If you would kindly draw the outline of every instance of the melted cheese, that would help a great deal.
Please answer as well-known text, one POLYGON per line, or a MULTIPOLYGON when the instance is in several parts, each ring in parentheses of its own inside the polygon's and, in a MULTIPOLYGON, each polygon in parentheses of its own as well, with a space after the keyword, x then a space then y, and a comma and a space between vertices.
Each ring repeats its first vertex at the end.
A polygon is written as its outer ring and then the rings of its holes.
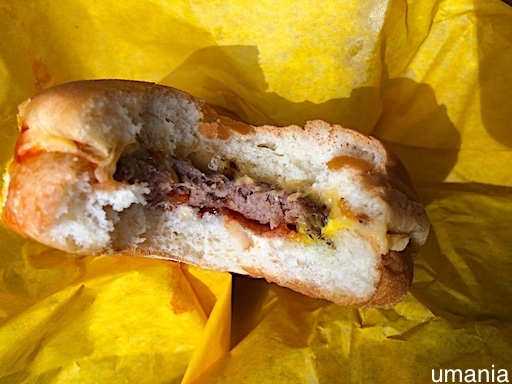
MULTIPOLYGON (((334 235, 344 228, 350 228, 359 223, 355 216, 346 206, 335 190, 328 190, 330 191, 323 192, 321 196, 316 193, 314 195, 315 200, 323 201, 330 209, 329 217, 327 223, 321 230, 321 235, 317 236, 313 235, 306 230, 307 226, 306 223, 300 223, 297 227, 297 232, 293 231, 289 234, 290 238, 295 241, 308 244, 317 244, 334 237, 334 235)), ((307 194, 310 198, 313 193, 311 192, 307 194)))
POLYGON ((328 221, 321 230, 321 235, 317 237, 312 236, 306 232, 305 226, 299 225, 298 232, 291 232, 292 240, 308 244, 313 244, 333 239, 342 229, 349 229, 363 236, 371 242, 372 246, 383 254, 387 253, 389 249, 402 248, 404 244, 406 245, 408 239, 398 238, 398 235, 388 238, 387 231, 387 224, 383 221, 360 222, 358 218, 355 214, 348 206, 344 199, 340 197, 336 189, 331 189, 323 192, 316 196, 317 200, 321 201, 330 209, 328 221))
POLYGON ((348 228, 354 226, 354 220, 350 219, 345 216, 340 216, 336 217, 330 217, 326 225, 322 229, 322 234, 324 237, 331 238, 339 231, 344 228, 348 228))
POLYGON ((344 228, 348 228, 358 223, 358 221, 354 214, 348 209, 343 201, 335 190, 329 190, 324 193, 327 203, 330 208, 329 218, 327 224, 322 229, 322 234, 324 237, 331 238, 339 231, 344 228))
POLYGON ((74 154, 89 161, 94 167, 94 175, 99 182, 106 182, 111 181, 117 161, 124 149, 128 144, 124 143, 103 154, 93 146, 76 142, 71 139, 50 134, 45 131, 26 128, 20 135, 17 142, 15 152, 18 161, 22 161, 24 157, 37 152, 56 152, 74 154))

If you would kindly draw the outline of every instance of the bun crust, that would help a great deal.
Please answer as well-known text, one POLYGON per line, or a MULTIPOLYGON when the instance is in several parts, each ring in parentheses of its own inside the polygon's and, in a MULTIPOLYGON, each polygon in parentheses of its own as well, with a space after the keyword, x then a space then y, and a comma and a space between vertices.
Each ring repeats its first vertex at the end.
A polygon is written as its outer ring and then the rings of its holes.
POLYGON ((425 242, 429 229, 429 223, 405 168, 377 139, 340 126, 317 120, 308 122, 304 127, 252 126, 219 114, 204 102, 178 90, 150 83, 118 80, 98 80, 64 84, 48 90, 20 105, 18 119, 20 134, 7 175, 8 184, 1 218, 13 231, 59 249, 82 254, 131 254, 170 259, 212 269, 261 277, 304 294, 351 306, 391 307, 406 296, 412 280, 412 253, 425 242), (293 202, 297 197, 325 214, 325 222, 312 234, 302 229, 303 221, 277 228, 257 223, 224 210, 206 209, 180 202, 172 205, 165 199, 154 203, 151 197, 160 186, 143 181, 120 180, 117 172, 132 161, 147 161, 164 168, 158 175, 177 177, 173 167, 179 158, 206 172, 227 175, 236 183, 256 184, 255 190, 272 186, 270 195, 286 191, 285 200, 293 202), (227 174, 226 164, 232 164, 235 174, 227 174))

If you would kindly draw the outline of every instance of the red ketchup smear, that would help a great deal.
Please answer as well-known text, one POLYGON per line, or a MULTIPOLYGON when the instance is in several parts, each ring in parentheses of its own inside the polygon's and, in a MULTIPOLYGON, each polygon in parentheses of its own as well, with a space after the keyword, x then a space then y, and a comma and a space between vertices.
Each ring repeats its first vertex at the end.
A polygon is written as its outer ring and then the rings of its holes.
POLYGON ((221 211, 227 218, 227 220, 235 220, 245 228, 247 228, 261 236, 276 237, 288 237, 294 230, 289 227, 293 227, 293 225, 289 225, 282 223, 275 228, 271 229, 269 224, 261 224, 256 221, 248 219, 241 214, 237 212, 225 208, 221 211))
POLYGON ((41 152, 37 147, 31 147, 27 150, 22 151, 21 149, 24 144, 29 140, 26 133, 30 128, 24 123, 21 127, 21 132, 16 142, 14 150, 14 155, 15 161, 19 163, 24 161, 31 157, 35 156, 41 152))

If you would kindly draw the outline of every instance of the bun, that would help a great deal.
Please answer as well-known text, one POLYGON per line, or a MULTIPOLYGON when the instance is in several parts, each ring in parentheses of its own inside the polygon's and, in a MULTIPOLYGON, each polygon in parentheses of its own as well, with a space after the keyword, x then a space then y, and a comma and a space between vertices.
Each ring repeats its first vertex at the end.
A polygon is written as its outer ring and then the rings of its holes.
POLYGON ((51 88, 19 106, 20 134, 8 172, 2 219, 12 230, 52 247, 80 254, 133 254, 174 260, 206 268, 260 277, 311 296, 326 299, 341 305, 391 307, 405 297, 412 281, 412 253, 425 242, 429 229, 429 222, 403 166, 376 138, 318 120, 308 122, 304 127, 252 126, 218 114, 204 102, 176 89, 148 83, 118 80, 99 80, 70 83, 51 88))

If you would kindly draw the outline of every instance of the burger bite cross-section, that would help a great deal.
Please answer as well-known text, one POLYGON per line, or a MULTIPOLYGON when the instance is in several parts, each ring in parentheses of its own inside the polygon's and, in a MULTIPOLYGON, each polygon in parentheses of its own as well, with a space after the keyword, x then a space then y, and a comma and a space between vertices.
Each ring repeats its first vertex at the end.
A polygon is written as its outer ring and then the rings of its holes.
POLYGON ((238 273, 260 278, 311 296, 329 300, 340 305, 389 308, 404 298, 412 282, 412 255, 426 240, 429 230, 428 218, 415 193, 405 168, 377 139, 338 125, 319 120, 308 121, 304 126, 253 126, 221 116, 205 102, 179 90, 150 83, 116 80, 99 80, 63 84, 44 91, 20 105, 18 118, 20 134, 7 174, 2 219, 15 232, 61 250, 86 255, 138 255, 181 262, 217 271, 238 273))
POLYGON ((246 175, 237 177, 237 164, 231 160, 226 161, 225 174, 210 170, 205 172, 195 167, 189 159, 168 158, 159 151, 145 151, 122 156, 119 160, 114 178, 119 182, 147 184, 151 192, 146 197, 147 202, 167 210, 183 204, 200 209, 198 213, 226 214, 237 219, 252 228, 256 228, 255 224, 266 226, 268 230, 277 232, 290 231, 296 232, 300 230, 314 238, 319 238, 328 216, 325 205, 319 205, 310 199, 295 191, 277 189, 269 183, 255 181, 246 175))

